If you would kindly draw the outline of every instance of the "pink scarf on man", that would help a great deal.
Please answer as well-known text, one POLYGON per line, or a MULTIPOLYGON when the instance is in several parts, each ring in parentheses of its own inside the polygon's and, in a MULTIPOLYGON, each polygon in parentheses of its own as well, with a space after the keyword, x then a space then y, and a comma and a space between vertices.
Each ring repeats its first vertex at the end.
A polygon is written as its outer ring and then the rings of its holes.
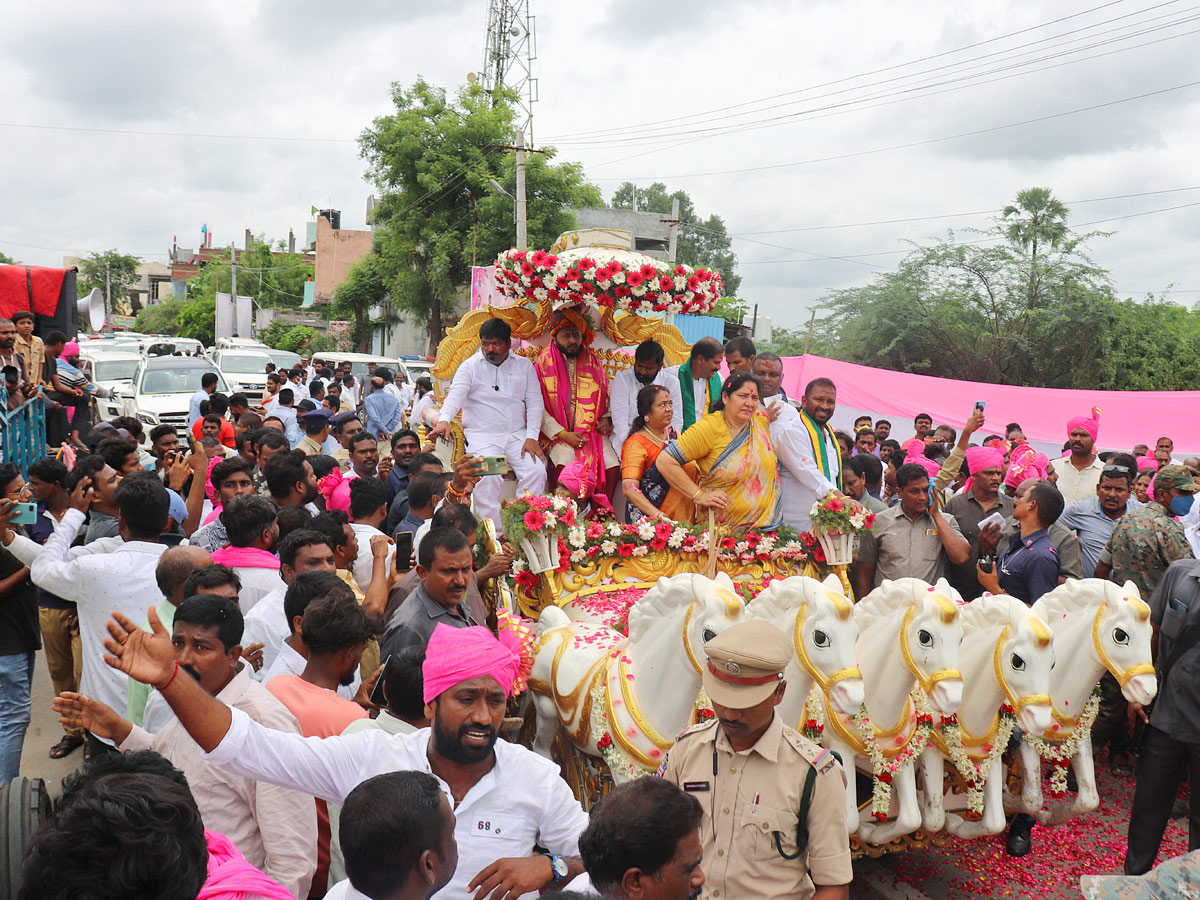
POLYGON ((579 395, 572 397, 573 385, 564 356, 552 339, 550 344, 538 355, 535 365, 541 386, 546 411, 568 431, 579 433, 585 438, 584 445, 575 451, 575 459, 580 460, 592 484, 602 485, 606 483, 605 463, 603 449, 604 439, 596 427, 608 408, 607 376, 597 355, 588 347, 583 347, 575 360, 575 388, 579 395))
POLYGON ((212 553, 214 563, 228 566, 232 568, 257 568, 279 570, 280 566, 279 559, 268 551, 253 547, 242 547, 226 546, 212 553))
POLYGON ((209 854, 207 878, 198 895, 196 900, 244 900, 247 896, 268 898, 268 900, 294 900, 292 894, 280 884, 249 863, 226 836, 206 829, 205 834, 209 854))

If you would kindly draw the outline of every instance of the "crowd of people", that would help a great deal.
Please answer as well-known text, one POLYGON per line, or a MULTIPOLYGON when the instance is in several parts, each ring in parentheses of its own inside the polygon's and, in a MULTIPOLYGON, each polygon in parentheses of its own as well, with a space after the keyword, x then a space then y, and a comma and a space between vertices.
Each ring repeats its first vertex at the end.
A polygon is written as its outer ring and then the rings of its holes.
MULTIPOLYGON (((27 853, 23 897, 109 896, 323 898, 592 896, 611 898, 848 897, 851 874, 842 764, 777 716, 792 640, 763 622, 737 625, 708 642, 702 678, 716 716, 682 734, 656 777, 620 786, 587 815, 550 761, 498 736, 511 699, 525 687, 521 628, 483 599, 512 568, 514 553, 498 534, 506 478, 517 493, 565 492, 592 516, 703 522, 710 513, 735 529, 808 528, 813 503, 832 495, 876 512, 850 573, 859 596, 888 578, 947 579, 969 601, 990 590, 1031 602, 1068 577, 1133 581, 1161 626, 1169 673, 1155 710, 1127 709, 1113 680, 1097 723, 1119 775, 1141 754, 1127 871, 1136 875, 1152 866, 1182 772, 1200 744, 1194 684, 1200 627, 1193 627, 1200 459, 1174 460, 1168 437, 1128 453, 1097 452, 1098 415, 1069 421, 1061 459, 1036 453, 1015 423, 991 435, 977 410, 960 430, 918 414, 911 439, 899 444, 888 421, 861 417, 851 435, 833 429, 837 385, 817 377, 793 400, 782 388, 784 361, 746 341, 698 340, 684 363, 670 368, 657 341, 637 345, 632 366, 609 378, 586 316, 564 309, 552 317, 549 343, 532 361, 514 352, 508 324, 491 318, 480 329, 480 350, 460 365, 439 408, 429 382, 375 366, 361 386, 351 372, 306 356, 294 370, 271 371, 262 397, 220 394, 215 376, 202 381, 183 429, 125 417, 92 425, 87 389, 60 380, 72 342, 13 339, 0 320, 0 365, 16 367, 18 390, 38 370, 78 403, 61 403, 57 451, 27 469, 0 465, 0 779, 19 773, 36 651, 42 648, 63 732, 48 753, 60 759, 83 747, 85 762, 27 853), (448 468, 436 451, 460 412, 467 452, 448 468)), ((1011 854, 1030 852, 1033 822, 1017 818, 1007 837, 1011 854)))

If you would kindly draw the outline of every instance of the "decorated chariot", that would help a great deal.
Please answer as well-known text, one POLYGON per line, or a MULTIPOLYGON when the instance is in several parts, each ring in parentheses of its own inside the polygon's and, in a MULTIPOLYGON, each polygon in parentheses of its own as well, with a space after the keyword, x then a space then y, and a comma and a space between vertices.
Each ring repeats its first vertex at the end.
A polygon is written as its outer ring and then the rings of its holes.
MULTIPOLYGON (((815 518, 814 533, 739 531, 708 523, 585 518, 578 499, 565 494, 517 497, 510 494, 504 512, 504 535, 518 552, 514 581, 484 591, 490 604, 530 620, 532 664, 518 738, 555 760, 586 807, 612 784, 655 772, 684 728, 713 714, 700 684, 705 642, 734 623, 749 619, 767 620, 791 637, 794 651, 779 712, 787 724, 836 752, 859 776, 850 779, 845 803, 855 852, 872 856, 955 838, 974 838, 1001 832, 1007 813, 1021 811, 1053 825, 1098 806, 1089 730, 1098 710, 1098 681, 1107 670, 1130 701, 1146 704, 1156 695, 1148 608, 1135 587, 1090 578, 1062 584, 1030 607, 1010 596, 988 595, 967 604, 946 581, 887 580, 856 602, 845 575, 853 530, 844 514, 815 518), (1073 770, 1077 791, 1067 795, 1068 770, 1073 770)), ((595 349, 610 377, 633 363, 629 348, 652 336, 664 347, 668 365, 684 362, 690 348, 671 320, 676 313, 706 313, 720 297, 720 276, 634 253, 627 232, 568 232, 548 253, 508 251, 497 260, 491 301, 465 316, 442 342, 432 373, 441 399, 459 365, 479 348, 479 326, 491 316, 503 318, 523 345, 513 351, 532 358, 545 346, 551 313, 566 305, 586 313, 595 325, 595 349)), ((453 428, 453 454, 464 452, 463 431, 453 428)))

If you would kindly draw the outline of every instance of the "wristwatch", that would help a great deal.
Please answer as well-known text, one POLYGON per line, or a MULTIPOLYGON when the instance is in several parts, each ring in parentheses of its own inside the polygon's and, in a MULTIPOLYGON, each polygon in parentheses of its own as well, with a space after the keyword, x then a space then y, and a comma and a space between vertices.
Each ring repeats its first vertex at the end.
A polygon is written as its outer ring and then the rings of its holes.
POLYGON ((567 877, 569 873, 568 866, 564 858, 558 855, 550 853, 544 854, 550 859, 551 863, 553 876, 550 885, 556 885, 562 883, 567 877))

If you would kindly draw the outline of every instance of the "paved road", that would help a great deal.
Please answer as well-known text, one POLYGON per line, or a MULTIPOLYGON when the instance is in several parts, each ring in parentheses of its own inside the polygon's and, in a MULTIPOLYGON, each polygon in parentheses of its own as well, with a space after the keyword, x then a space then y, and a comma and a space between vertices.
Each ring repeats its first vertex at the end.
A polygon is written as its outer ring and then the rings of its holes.
POLYGON ((24 744, 20 771, 23 776, 45 778, 53 795, 57 797, 59 784, 64 777, 83 765, 82 747, 63 760, 50 759, 48 751, 63 735, 62 729, 50 705, 54 694, 43 655, 40 651, 37 655, 33 684, 31 721, 24 744))

